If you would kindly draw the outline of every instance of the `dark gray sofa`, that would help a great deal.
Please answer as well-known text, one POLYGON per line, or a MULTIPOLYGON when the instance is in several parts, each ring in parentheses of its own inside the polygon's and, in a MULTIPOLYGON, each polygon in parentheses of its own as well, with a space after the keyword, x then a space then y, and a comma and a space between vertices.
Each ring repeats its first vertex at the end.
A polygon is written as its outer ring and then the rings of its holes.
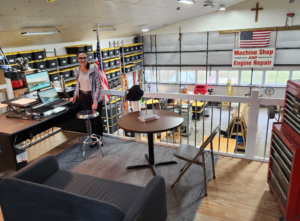
POLYGON ((58 164, 54 156, 48 155, 22 169, 9 178, 3 179, 0 183, 0 203, 5 221, 18 221, 22 220, 29 221, 52 221, 56 220, 71 221, 166 221, 167 214, 165 184, 164 178, 160 176, 154 176, 145 187, 141 187, 77 173, 67 171, 59 169, 58 164))

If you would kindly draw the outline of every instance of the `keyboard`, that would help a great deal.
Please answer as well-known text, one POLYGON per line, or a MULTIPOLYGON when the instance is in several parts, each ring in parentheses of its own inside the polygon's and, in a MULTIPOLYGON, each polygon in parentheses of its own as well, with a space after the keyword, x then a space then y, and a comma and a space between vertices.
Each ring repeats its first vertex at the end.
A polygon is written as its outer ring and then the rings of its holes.
POLYGON ((63 106, 72 102, 69 100, 59 100, 59 101, 48 104, 46 106, 51 108, 55 108, 63 106))

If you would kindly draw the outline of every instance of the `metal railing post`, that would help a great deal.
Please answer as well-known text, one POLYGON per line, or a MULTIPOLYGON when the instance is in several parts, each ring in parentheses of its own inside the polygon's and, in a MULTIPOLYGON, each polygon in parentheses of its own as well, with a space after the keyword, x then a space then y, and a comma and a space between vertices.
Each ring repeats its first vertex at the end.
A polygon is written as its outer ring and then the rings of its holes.
POLYGON ((247 130, 246 145, 245 154, 245 158, 250 160, 254 159, 255 155, 255 150, 257 138, 257 128, 258 124, 259 108, 259 90, 257 89, 253 89, 251 94, 249 106, 249 112, 247 130))

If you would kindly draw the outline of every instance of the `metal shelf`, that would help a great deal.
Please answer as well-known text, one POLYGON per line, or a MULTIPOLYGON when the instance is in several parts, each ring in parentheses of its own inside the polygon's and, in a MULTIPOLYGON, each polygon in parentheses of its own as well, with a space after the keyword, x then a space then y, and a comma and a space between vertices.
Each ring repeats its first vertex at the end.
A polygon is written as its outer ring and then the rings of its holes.
POLYGON ((127 53, 122 54, 124 53, 120 52, 122 53, 120 54, 125 56, 126 55, 133 54, 138 52, 142 52, 143 54, 143 51, 141 50, 136 50, 138 51, 134 51, 127 53))
POLYGON ((121 77, 122 76, 119 76, 108 80, 108 82, 115 80, 121 77))
POLYGON ((41 70, 50 71, 54 71, 54 70, 67 68, 77 66, 80 64, 78 63, 74 64, 72 64, 64 66, 58 66, 54 68, 43 69, 41 70))
POLYGON ((143 69, 141 68, 137 69, 136 70, 125 73, 122 74, 127 74, 132 73, 143 69))
POLYGON ((119 58, 121 56, 117 55, 119 56, 116 55, 114 56, 103 58, 103 60, 105 60, 113 58, 119 58))
POLYGON ((69 78, 64 81, 66 82, 67 81, 76 80, 76 77, 71 77, 73 78, 69 78))
POLYGON ((111 70, 116 68, 120 68, 120 66, 118 64, 117 66, 106 68, 108 69, 103 69, 106 71, 111 70))
POLYGON ((142 62, 142 60, 135 60, 137 61, 132 61, 125 63, 123 63, 123 67, 124 66, 128 64, 133 64, 135 62, 142 62))

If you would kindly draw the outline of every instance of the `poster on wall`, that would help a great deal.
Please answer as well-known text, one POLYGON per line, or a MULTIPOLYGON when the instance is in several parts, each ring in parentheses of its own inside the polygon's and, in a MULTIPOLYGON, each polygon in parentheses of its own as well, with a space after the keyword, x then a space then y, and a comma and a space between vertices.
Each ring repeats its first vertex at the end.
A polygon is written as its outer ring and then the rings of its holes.
POLYGON ((233 54, 232 67, 235 68, 271 68, 274 66, 275 48, 265 48, 263 49, 257 48, 253 49, 233 49, 233 54))

